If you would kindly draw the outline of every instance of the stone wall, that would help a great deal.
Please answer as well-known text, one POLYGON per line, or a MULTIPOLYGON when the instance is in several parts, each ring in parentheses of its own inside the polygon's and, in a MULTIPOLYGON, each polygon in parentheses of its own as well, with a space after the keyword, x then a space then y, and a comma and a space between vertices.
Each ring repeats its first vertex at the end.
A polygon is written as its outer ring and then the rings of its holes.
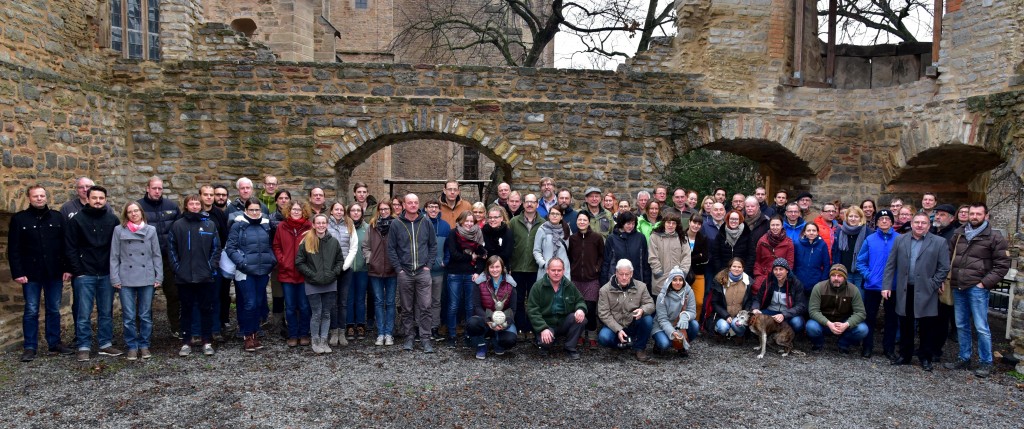
POLYGON ((1024 60, 1024 50, 1019 48, 1024 45, 1024 4, 1014 0, 966 0, 958 10, 946 13, 943 17, 943 33, 940 47, 938 69, 941 94, 949 96, 968 96, 1005 90, 1013 77, 1022 73, 1013 69, 1024 60))
POLYGON ((197 43, 194 29, 205 22, 203 6, 201 0, 161 0, 161 32, 161 51, 163 60, 183 60, 193 58, 196 46, 202 42, 197 43))
POLYGON ((106 56, 96 48, 96 38, 101 18, 105 20, 108 12, 102 13, 98 0, 68 0, 59 2, 41 1, 9 1, 0 10, 0 61, 11 64, 26 66, 35 70, 56 74, 66 78, 95 80, 103 77, 106 69, 106 56))

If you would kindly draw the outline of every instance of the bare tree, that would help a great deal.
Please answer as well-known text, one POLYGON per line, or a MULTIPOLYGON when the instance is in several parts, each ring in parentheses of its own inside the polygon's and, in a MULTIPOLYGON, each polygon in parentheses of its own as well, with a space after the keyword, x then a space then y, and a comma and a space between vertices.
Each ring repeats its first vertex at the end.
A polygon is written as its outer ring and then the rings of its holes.
MULTIPOLYGON (((917 42, 919 36, 931 35, 931 29, 933 2, 925 0, 838 0, 837 9, 837 40, 850 43, 868 45, 891 42, 894 38, 902 42, 917 42)), ((829 0, 818 0, 821 33, 826 32, 829 0)))
POLYGON ((399 32, 392 44, 393 51, 407 55, 422 55, 425 60, 455 63, 486 63, 490 59, 498 59, 508 66, 534 67, 542 65, 545 51, 557 33, 564 32, 578 38, 582 47, 580 51, 611 57, 629 58, 631 50, 623 50, 610 43, 615 35, 627 34, 630 40, 639 36, 636 42, 636 52, 647 50, 653 36, 669 34, 674 28, 675 18, 674 1, 654 0, 581 0, 575 1, 555 0, 547 2, 536 0, 426 0, 415 10, 400 11, 402 22, 399 32))

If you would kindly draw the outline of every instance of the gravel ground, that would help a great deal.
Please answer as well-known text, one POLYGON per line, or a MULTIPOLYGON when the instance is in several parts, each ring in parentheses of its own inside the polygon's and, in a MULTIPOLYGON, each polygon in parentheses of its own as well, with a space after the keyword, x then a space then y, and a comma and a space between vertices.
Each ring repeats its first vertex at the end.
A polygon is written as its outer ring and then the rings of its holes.
MULTIPOLYGON (((266 340, 267 348, 253 355, 242 351, 239 340, 219 346, 216 356, 176 357, 176 346, 159 327, 165 325, 160 310, 154 335, 154 358, 147 362, 98 357, 81 364, 70 357, 42 356, 28 365, 18 362, 19 352, 0 354, 0 409, 1 427, 456 427, 510 426, 515 427, 681 427, 845 427, 1024 427, 1024 386, 1001 364, 992 378, 981 380, 967 372, 938 369, 929 375, 916 366, 892 367, 880 356, 869 360, 830 351, 813 355, 782 357, 771 352, 762 360, 754 359, 753 340, 742 346, 709 341, 696 341, 690 359, 659 355, 649 364, 640 364, 629 354, 608 350, 584 351, 580 361, 569 362, 558 352, 548 359, 522 345, 506 356, 476 360, 469 348, 440 347, 436 355, 402 352, 400 346, 374 347, 370 340, 318 357, 308 349, 288 349, 280 339, 266 340)), ((809 349, 805 341, 797 349, 809 349)))

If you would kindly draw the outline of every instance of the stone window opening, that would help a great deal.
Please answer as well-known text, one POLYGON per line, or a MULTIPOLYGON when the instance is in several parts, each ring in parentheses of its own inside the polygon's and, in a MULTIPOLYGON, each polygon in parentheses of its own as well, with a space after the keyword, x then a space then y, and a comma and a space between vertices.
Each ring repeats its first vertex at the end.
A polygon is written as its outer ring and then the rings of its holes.
POLYGON ((110 40, 109 47, 115 51, 120 52, 123 58, 130 59, 151 60, 155 61, 160 59, 160 5, 159 0, 110 0, 110 40))
POLYGON ((354 0, 354 8, 357 9, 362 9, 364 10, 369 9, 369 0, 354 0))
POLYGON ((247 18, 240 18, 232 21, 230 25, 231 28, 236 31, 245 34, 246 37, 251 38, 256 30, 257 26, 255 22, 251 19, 247 18))

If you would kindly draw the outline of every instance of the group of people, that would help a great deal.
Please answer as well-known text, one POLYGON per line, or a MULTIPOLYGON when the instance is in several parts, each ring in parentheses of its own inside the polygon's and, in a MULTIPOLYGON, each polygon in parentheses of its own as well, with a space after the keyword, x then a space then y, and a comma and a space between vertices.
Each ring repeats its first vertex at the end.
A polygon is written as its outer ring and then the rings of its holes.
POLYGON ((740 311, 764 313, 806 335, 814 351, 822 350, 826 336, 835 336, 840 353, 858 346, 866 359, 874 353, 874 329, 880 307, 885 309, 882 351, 895 364, 910 364, 916 335, 922 340, 916 354, 926 371, 940 358, 949 325, 955 323, 960 351, 945 367, 968 368, 972 353, 972 329, 977 334, 978 376, 988 376, 992 367, 991 339, 987 321, 988 291, 997 285, 1010 266, 1006 239, 990 227, 986 204, 939 205, 935 194, 924 194, 919 211, 895 198, 881 210, 871 198, 851 207, 829 201, 816 208, 811 194, 803 191, 791 202, 787 191, 777 191, 771 205, 762 186, 749 196, 718 189, 700 200, 697 191, 662 187, 638 193, 632 203, 592 186, 583 191, 584 202, 577 208, 568 189, 556 190, 553 179, 541 178, 539 194, 521 194, 502 182, 491 205, 462 200, 458 181, 447 181, 439 198, 422 203, 415 193, 375 202, 364 183, 355 183, 350 203, 327 202, 323 188, 312 188, 302 202, 267 175, 260 191, 244 176, 235 182, 237 197, 229 202, 227 187, 208 184, 182 198, 183 209, 163 195, 163 180, 150 177, 144 197, 124 205, 118 217, 107 202, 107 190, 82 177, 76 183, 77 194, 58 211, 49 210, 47 190, 38 185, 28 189, 29 208, 11 218, 9 254, 12 277, 25 288, 24 361, 36 358, 40 298, 45 295, 47 345, 51 351, 89 360, 92 352, 92 312, 96 306, 98 354, 119 357, 112 338, 113 292, 120 294, 127 359, 149 358, 154 290, 163 290, 171 333, 182 341, 178 354, 187 357, 195 346, 210 356, 230 326, 231 291, 233 286, 238 334, 246 351, 260 350, 267 321, 280 325, 288 347, 310 346, 317 355, 376 334, 375 346, 389 346, 404 335, 403 349, 434 352, 434 341, 471 345, 480 359, 504 353, 521 341, 531 341, 546 354, 560 347, 571 358, 579 358, 579 348, 602 346, 629 350, 646 362, 649 339, 655 352, 688 355, 691 342, 700 335, 741 338, 748 329, 735 319, 740 311), (61 343, 59 313, 63 281, 73 283, 74 348, 61 343))

